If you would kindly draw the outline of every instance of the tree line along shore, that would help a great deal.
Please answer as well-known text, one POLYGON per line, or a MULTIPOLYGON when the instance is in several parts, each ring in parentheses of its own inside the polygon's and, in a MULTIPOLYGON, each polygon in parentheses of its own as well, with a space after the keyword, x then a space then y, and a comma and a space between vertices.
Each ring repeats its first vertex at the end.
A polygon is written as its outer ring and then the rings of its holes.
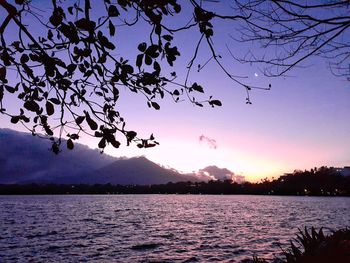
POLYGON ((290 174, 286 174, 276 179, 270 180, 266 178, 257 183, 245 182, 240 184, 230 180, 213 180, 206 182, 184 182, 150 185, 123 185, 101 184, 24 184, 14 184, 0 185, 0 194, 4 194, 8 195, 15 194, 200 194, 229 195, 240 194, 263 195, 288 195, 311 196, 350 196, 350 176, 345 176, 338 172, 335 168, 322 167, 303 171, 295 171, 290 174))

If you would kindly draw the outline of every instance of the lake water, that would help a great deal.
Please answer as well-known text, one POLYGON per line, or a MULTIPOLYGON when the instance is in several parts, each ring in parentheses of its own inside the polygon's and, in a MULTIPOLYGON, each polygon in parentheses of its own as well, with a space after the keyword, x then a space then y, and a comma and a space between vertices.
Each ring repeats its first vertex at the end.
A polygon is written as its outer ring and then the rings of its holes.
POLYGON ((299 229, 305 226, 328 227, 334 229, 350 225, 350 198, 255 196, 156 195, 121 195, 109 196, 0 196, 0 262, 216 262, 249 262, 254 254, 269 259, 281 253, 280 245, 284 248, 299 229))

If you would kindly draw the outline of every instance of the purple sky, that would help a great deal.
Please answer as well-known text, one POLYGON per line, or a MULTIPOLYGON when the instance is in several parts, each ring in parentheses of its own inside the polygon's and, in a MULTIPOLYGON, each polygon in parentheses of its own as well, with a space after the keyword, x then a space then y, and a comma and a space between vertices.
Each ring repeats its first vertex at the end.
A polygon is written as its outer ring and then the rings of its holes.
MULTIPOLYGON (((205 99, 209 94, 222 101, 223 106, 219 108, 199 108, 186 101, 175 104, 170 98, 160 101, 161 111, 156 111, 148 108, 146 102, 142 97, 123 90, 119 110, 126 119, 129 128, 140 132, 140 135, 145 137, 153 132, 160 145, 152 149, 140 150, 135 145, 128 147, 124 146, 119 149, 107 148, 105 152, 114 156, 129 156, 144 155, 152 161, 186 172, 196 171, 210 165, 226 168, 253 181, 266 177, 277 176, 295 169, 308 169, 320 165, 337 166, 350 165, 350 122, 348 121, 350 113, 350 82, 332 75, 327 67, 327 61, 316 58, 301 64, 306 67, 293 70, 290 77, 268 78, 264 77, 258 65, 243 65, 236 62, 230 57, 225 47, 227 43, 237 56, 251 48, 258 53, 263 51, 248 43, 243 46, 232 41, 228 35, 237 33, 231 24, 216 24, 214 43, 223 57, 222 61, 231 73, 248 77, 245 81, 252 84, 266 87, 271 83, 273 88, 269 91, 253 90, 251 94, 252 105, 245 105, 245 90, 234 83, 223 74, 216 64, 210 63, 199 73, 193 73, 190 83, 197 81, 206 89, 205 99)), ((178 46, 182 56, 174 66, 181 80, 184 76, 186 65, 200 33, 187 33, 178 34, 178 46)), ((117 53, 133 56, 140 38, 143 28, 139 27, 132 32, 118 27, 120 33, 117 53)), ((8 119, 0 116, 1 127, 23 130, 20 126, 11 124, 8 119)), ((210 57, 204 47, 196 64, 202 64, 210 57)), ((85 137, 81 142, 95 148, 98 144, 93 138, 85 137)), ((223 3, 220 9, 228 12, 223 3)))

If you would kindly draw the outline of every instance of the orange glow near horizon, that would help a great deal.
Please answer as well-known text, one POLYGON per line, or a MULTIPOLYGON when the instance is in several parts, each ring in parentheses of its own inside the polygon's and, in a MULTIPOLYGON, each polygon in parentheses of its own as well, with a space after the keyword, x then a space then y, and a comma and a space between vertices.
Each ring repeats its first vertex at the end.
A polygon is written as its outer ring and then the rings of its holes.
MULTIPOLYGON (((243 175, 247 181, 253 182, 257 182, 264 178, 276 178, 285 173, 291 172, 297 169, 310 169, 314 167, 319 167, 323 165, 341 167, 347 165, 346 161, 336 163, 332 160, 339 155, 343 155, 336 146, 330 147, 327 145, 312 144, 311 142, 287 140, 278 139, 267 136, 261 136, 247 133, 234 135, 226 134, 222 134, 219 141, 217 139, 217 148, 215 149, 206 144, 199 141, 200 134, 194 129, 188 128, 183 130, 179 129, 176 133, 180 137, 170 136, 159 136, 160 145, 156 147, 147 149, 140 149, 133 145, 127 147, 124 145, 117 149, 110 147, 106 148, 105 153, 115 157, 128 157, 143 156, 156 163, 167 168, 172 168, 184 173, 192 173, 209 166, 215 165, 220 168, 225 168, 230 170, 236 175, 243 175)), ((93 138, 84 136, 80 142, 92 148, 96 148, 97 140, 93 138)), ((170 132, 163 132, 163 134, 169 134, 170 132)))
MULTIPOLYGON (((330 153, 319 147, 315 147, 304 145, 298 145, 291 142, 286 142, 276 141, 272 144, 270 140, 262 140, 262 138, 236 138, 231 140, 231 145, 218 146, 216 150, 207 146, 209 145, 201 144, 194 135, 191 140, 187 139, 181 140, 173 138, 167 138, 161 141, 160 146, 151 149, 141 150, 134 147, 124 148, 123 155, 128 157, 144 155, 152 161, 164 166, 174 168, 181 172, 186 173, 196 172, 205 167, 213 165, 223 168, 227 168, 236 174, 245 176, 247 181, 255 182, 265 178, 277 177, 287 172, 290 172, 296 169, 309 169, 315 166, 323 164, 322 160, 328 160, 330 153)), ((106 153, 116 157, 120 156, 120 150, 109 148, 106 153)))

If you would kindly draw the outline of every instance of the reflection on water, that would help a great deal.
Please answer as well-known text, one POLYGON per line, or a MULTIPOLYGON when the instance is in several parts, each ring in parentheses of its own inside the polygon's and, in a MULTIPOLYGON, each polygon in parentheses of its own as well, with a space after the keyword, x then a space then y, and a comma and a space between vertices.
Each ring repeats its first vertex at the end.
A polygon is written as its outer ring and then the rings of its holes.
POLYGON ((178 195, 121 195, 117 196, 0 196, 0 262, 76 262, 80 261, 89 262, 203 262, 208 261, 241 262, 251 258, 254 254, 260 257, 270 258, 281 253, 278 245, 286 245, 290 239, 294 237, 299 228, 306 226, 323 226, 335 229, 350 224, 350 198, 297 197, 257 196, 210 196, 178 195))

